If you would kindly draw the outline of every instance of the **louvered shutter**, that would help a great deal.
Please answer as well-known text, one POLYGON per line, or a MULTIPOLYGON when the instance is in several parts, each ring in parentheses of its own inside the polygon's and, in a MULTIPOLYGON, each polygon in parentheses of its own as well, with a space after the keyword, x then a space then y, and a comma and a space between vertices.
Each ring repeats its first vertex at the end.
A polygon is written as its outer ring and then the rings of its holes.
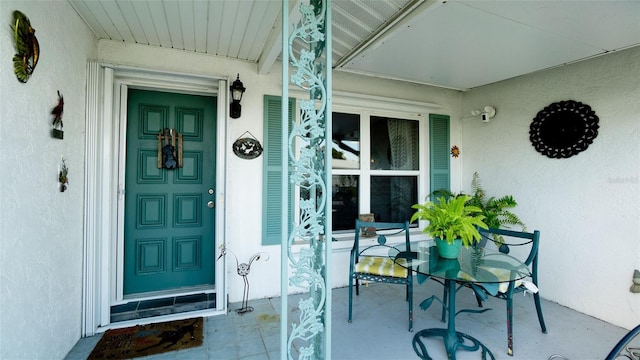
MULTIPOLYGON (((282 142, 289 139, 282 139, 281 102, 281 97, 265 95, 264 100, 264 123, 263 182, 262 245, 277 245, 281 243, 282 235, 281 223, 282 209, 282 193, 283 189, 282 178, 283 165, 282 160, 282 142)), ((291 230, 293 222, 293 187, 289 185, 289 197, 288 218, 289 230, 291 230)), ((289 98, 289 129, 291 129, 295 112, 295 99, 289 98)))
POLYGON ((430 157, 430 194, 437 190, 445 189, 450 191, 450 146, 449 142, 450 130, 450 117, 445 115, 429 114, 429 121, 430 157))

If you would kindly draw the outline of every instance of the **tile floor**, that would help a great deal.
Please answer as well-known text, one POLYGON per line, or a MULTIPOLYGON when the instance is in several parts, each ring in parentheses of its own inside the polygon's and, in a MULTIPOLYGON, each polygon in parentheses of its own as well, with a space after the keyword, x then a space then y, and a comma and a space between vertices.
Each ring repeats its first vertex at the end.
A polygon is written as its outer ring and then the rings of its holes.
MULTIPOLYGON (((494 309, 481 314, 461 313, 456 320, 457 329, 473 336, 484 343, 493 353, 496 359, 557 360, 590 360, 603 359, 617 342, 628 330, 615 326, 548 301, 543 301, 542 307, 549 333, 543 334, 540 330, 531 296, 518 296, 514 301, 514 357, 509 357, 506 352, 506 310, 504 301, 490 298, 485 306, 494 309)), ((404 288, 396 285, 374 284, 361 288, 360 296, 354 298, 353 323, 347 323, 348 288, 333 289, 332 306, 331 352, 333 360, 390 360, 419 359, 412 347, 412 337, 422 328, 446 326, 440 320, 440 307, 435 304, 424 312, 419 306, 423 299, 442 292, 441 285, 433 281, 414 286, 414 333, 406 331, 408 323, 404 288)), ((205 318, 204 342, 202 347, 150 356, 146 359, 261 360, 280 359, 280 298, 272 298, 249 301, 255 311, 240 316, 233 311, 241 304, 231 304, 229 314, 205 318)), ((101 335, 81 339, 65 359, 86 359, 101 335)), ((457 295, 458 309, 478 307, 470 290, 464 289, 457 295)), ((441 340, 428 340, 426 344, 433 359, 447 359, 441 340)), ((297 321, 295 307, 302 295, 289 296, 289 321, 297 321)), ((481 359, 481 353, 457 352, 457 360, 481 359)))

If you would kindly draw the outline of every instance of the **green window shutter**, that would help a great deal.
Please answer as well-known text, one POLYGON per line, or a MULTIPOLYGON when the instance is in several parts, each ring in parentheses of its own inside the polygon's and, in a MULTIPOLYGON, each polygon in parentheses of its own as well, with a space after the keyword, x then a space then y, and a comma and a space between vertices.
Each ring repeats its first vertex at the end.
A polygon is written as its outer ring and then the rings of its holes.
MULTIPOLYGON (((282 235, 281 223, 282 211, 282 173, 283 169, 282 156, 282 142, 289 139, 282 139, 281 105, 281 96, 264 95, 264 123, 263 184, 262 245, 277 245, 281 243, 282 235)), ((288 223, 291 231, 293 221, 293 187, 290 186, 288 223)), ((295 99, 289 97, 289 129, 294 120, 295 99)))
POLYGON ((430 157, 430 194, 437 190, 445 189, 450 191, 450 146, 449 142, 450 134, 450 117, 445 115, 429 114, 429 121, 430 157))

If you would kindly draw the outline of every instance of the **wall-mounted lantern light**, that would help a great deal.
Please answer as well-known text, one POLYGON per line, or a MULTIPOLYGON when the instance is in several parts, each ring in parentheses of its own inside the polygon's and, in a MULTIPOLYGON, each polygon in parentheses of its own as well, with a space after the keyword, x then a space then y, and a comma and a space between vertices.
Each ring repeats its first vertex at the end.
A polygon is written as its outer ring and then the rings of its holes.
POLYGON ((239 118, 241 115, 241 106, 240 102, 245 91, 246 90, 239 78, 239 73, 236 79, 230 87, 232 99, 232 102, 230 106, 230 118, 239 118))

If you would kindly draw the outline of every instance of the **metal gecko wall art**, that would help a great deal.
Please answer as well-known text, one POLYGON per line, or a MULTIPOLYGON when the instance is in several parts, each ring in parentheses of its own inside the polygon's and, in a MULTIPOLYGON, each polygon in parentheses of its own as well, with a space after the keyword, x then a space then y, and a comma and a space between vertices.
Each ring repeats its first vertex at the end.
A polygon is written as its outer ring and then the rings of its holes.
POLYGON ((39 59, 40 53, 39 43, 35 35, 35 30, 31 25, 29 18, 21 12, 17 10, 13 12, 13 17, 11 27, 13 34, 14 46, 17 53, 13 56, 14 72, 18 80, 23 83, 26 83, 32 74, 36 67, 39 59))

